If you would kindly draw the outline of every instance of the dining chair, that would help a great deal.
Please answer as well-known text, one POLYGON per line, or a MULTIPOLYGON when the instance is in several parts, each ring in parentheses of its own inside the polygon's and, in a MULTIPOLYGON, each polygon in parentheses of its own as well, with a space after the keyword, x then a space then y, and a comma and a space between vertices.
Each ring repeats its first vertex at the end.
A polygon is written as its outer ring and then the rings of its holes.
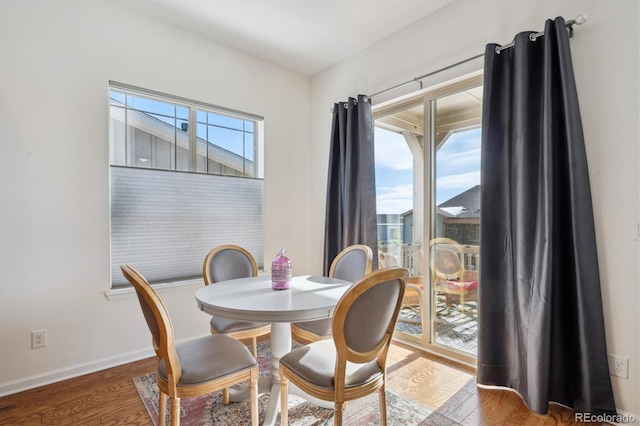
POLYGON ((174 341, 174 331, 168 311, 159 296, 144 277, 132 265, 122 265, 121 269, 124 276, 134 287, 146 321, 152 335, 152 344, 158 359, 157 380, 159 391, 159 407, 158 420, 160 425, 165 425, 166 407, 166 395, 170 397, 170 409, 171 425, 178 426, 180 422, 180 398, 194 397, 222 390, 224 405, 229 403, 229 387, 249 380, 251 421, 252 426, 258 426, 258 403, 257 386, 259 373, 257 361, 245 345, 227 336, 221 335, 212 335, 198 338, 176 345, 174 341))
POLYGON ((452 303, 452 296, 458 296, 461 310, 465 312, 465 300, 477 300, 478 278, 478 272, 474 270, 467 270, 462 262, 463 252, 462 246, 456 241, 452 239, 443 237, 435 238, 430 241, 430 265, 436 290, 444 294, 447 308, 447 312, 450 312, 452 303))
MULTIPOLYGON (((351 245, 340 252, 334 259, 330 267, 329 273, 329 277, 341 279, 354 283, 358 281, 363 277, 371 272, 372 268, 372 250, 367 245, 351 245)), ((320 340, 331 338, 331 318, 295 323, 291 324, 292 339, 300 342, 314 342, 320 340)))
POLYGON ((288 385, 289 381, 308 394, 318 399, 334 402, 334 425, 342 425, 343 410, 345 402, 363 397, 377 390, 379 397, 381 425, 386 425, 386 359, 405 290, 408 273, 406 269, 393 267, 379 270, 368 275, 348 289, 336 305, 332 322, 332 339, 318 341, 294 350, 281 357, 279 366, 281 386, 281 424, 286 425, 288 421, 288 385))
MULTIPOLYGON (((245 249, 237 245, 227 244, 212 249, 205 258, 203 266, 203 277, 206 286, 222 281, 240 278, 254 277, 258 275, 258 268, 254 257, 245 249)), ((212 334, 223 334, 239 340, 251 339, 253 356, 257 359, 257 337, 269 334, 271 328, 269 323, 262 323, 238 320, 216 316, 212 316, 210 323, 212 334)))

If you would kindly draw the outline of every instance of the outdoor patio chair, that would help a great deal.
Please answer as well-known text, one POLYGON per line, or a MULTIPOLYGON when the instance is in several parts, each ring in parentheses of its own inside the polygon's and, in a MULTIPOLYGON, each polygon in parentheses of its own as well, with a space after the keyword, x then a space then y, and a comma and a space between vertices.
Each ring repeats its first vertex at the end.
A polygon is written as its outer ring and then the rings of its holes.
POLYGON ((471 270, 466 270, 462 260, 463 254, 463 248, 459 243, 452 239, 440 237, 431 240, 430 245, 430 264, 436 290, 444 294, 446 299, 447 311, 450 313, 453 297, 458 297, 460 306, 463 311, 465 310, 465 302, 471 300, 477 300, 478 276, 477 271, 471 270))

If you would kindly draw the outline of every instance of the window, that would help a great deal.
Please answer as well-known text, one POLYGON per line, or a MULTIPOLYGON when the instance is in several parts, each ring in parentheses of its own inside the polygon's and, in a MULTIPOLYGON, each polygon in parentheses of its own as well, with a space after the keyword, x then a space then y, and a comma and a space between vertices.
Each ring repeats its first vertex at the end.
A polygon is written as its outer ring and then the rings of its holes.
POLYGON ((111 289, 130 285, 121 274, 120 264, 130 263, 144 274, 152 284, 179 282, 201 278, 203 260, 209 250, 220 244, 233 243, 243 246, 253 254, 259 266, 263 266, 263 187, 261 159, 258 155, 261 151, 263 119, 257 116, 112 82, 109 90, 110 192, 111 220, 111 289))
POLYGON ((256 156, 258 145, 257 124, 263 118, 237 112, 233 114, 217 110, 215 106, 203 107, 195 102, 144 91, 140 89, 132 90, 113 84, 110 88, 110 128, 111 164, 125 166, 249 177, 260 177, 256 156), (193 133, 190 129, 197 129, 193 133))

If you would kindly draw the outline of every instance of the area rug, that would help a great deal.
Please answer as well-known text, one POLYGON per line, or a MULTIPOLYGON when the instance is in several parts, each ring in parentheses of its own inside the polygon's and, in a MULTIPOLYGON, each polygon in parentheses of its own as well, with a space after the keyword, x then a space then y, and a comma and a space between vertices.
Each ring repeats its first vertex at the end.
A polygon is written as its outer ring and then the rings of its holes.
MULTIPOLYGON (((241 426, 250 424, 250 416, 249 401, 234 403, 225 406, 222 402, 222 391, 195 398, 181 399, 181 426, 203 426, 218 425, 241 426)), ((405 426, 426 425, 426 420, 432 412, 428 409, 387 389, 387 414, 388 424, 405 426)), ((289 395, 289 426, 321 426, 333 424, 333 410, 319 407, 297 396, 289 395)), ((348 403, 343 415, 343 423, 347 425, 366 426, 380 423, 379 414, 378 394, 374 393, 366 397, 348 403)), ((158 425, 158 391, 155 372, 132 379, 154 425, 158 425)), ((261 342, 258 347, 258 358, 261 376, 268 374, 270 367, 270 354, 268 342, 261 342)), ((259 397, 259 423, 262 424, 268 403, 268 395, 264 394, 259 397)), ((279 416, 275 424, 279 424, 279 416)))

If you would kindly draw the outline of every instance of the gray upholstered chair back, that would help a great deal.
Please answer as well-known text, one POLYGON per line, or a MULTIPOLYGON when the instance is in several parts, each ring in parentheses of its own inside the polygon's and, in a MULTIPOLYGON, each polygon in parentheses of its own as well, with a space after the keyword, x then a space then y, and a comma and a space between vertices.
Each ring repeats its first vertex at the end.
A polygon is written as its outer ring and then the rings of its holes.
POLYGON ((340 355, 342 346, 346 346, 347 360, 360 363, 367 362, 379 357, 382 351, 386 355, 399 313, 406 286, 408 274, 406 269, 393 267, 376 271, 368 275, 349 289, 337 304, 332 325, 334 340, 340 355))
POLYGON ((173 327, 167 310, 164 304, 156 292, 148 282, 135 268, 130 265, 122 265, 121 269, 126 279, 131 283, 135 290, 145 319, 152 335, 154 349, 158 358, 164 360, 167 365, 167 369, 171 372, 176 371, 182 371, 174 347, 173 327))
POLYGON ((206 258, 204 267, 205 283, 209 284, 221 281, 227 280, 257 276, 257 266, 254 258, 249 252, 239 246, 225 245, 213 249, 206 258))
POLYGON ((155 343, 154 347, 155 346, 159 345, 161 341, 160 328, 157 320, 148 302, 138 290, 137 292, 137 296, 146 321, 152 335, 153 342, 155 343))
POLYGON ((401 281, 397 279, 384 282, 364 292, 351 306, 344 323, 345 340, 348 346, 359 352, 368 352, 379 346, 394 318, 395 302, 401 293, 402 287, 401 281))
POLYGON ((336 256, 332 265, 330 275, 335 278, 342 279, 353 283, 357 282, 370 272, 372 268, 372 251, 368 246, 362 245, 354 245, 346 248, 336 256))

